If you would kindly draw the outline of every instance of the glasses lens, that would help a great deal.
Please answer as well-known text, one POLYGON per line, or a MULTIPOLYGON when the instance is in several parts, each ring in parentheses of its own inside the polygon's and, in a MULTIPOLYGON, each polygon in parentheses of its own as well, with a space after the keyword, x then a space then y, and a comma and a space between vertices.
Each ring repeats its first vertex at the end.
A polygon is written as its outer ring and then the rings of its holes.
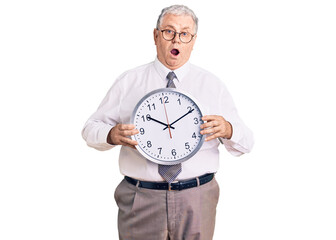
MULTIPOLYGON (((173 40, 176 34, 176 32, 175 31, 167 29, 168 30, 162 30, 163 38, 168 41, 173 40)), ((182 33, 178 33, 179 35, 179 39, 180 37, 181 42, 185 43, 189 43, 192 39, 193 38, 192 34, 191 34, 187 32, 180 32, 182 33)))
POLYGON ((192 35, 190 33, 186 32, 181 32, 180 35, 180 40, 185 43, 187 43, 191 41, 192 39, 192 35))
POLYGON ((163 34, 164 39, 169 41, 173 39, 175 35, 175 32, 171 30, 165 30, 162 32, 163 34))

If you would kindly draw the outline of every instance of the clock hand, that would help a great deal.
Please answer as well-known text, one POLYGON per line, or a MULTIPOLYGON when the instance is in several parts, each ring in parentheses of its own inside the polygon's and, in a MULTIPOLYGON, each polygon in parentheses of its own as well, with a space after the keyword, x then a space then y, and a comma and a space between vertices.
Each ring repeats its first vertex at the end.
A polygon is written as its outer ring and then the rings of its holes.
MULTIPOLYGON (((170 125, 171 129, 172 128, 174 127, 171 127, 171 125, 172 125, 178 121, 186 116, 194 111, 194 109, 189 110, 186 114, 185 114, 176 120, 172 123, 170 125)), ((162 130, 164 130, 168 127, 170 126, 167 126, 162 130)))
MULTIPOLYGON (((168 124, 166 124, 160 121, 149 116, 147 118, 161 124, 167 127, 168 127, 168 124)), ((170 128, 175 129, 174 127, 170 127, 170 128)))
POLYGON ((167 121, 167 125, 166 129, 168 127, 169 132, 170 136, 171 139, 172 137, 172 136, 169 123, 168 118, 167 112, 165 106, 165 102, 163 101, 164 108, 167 121))

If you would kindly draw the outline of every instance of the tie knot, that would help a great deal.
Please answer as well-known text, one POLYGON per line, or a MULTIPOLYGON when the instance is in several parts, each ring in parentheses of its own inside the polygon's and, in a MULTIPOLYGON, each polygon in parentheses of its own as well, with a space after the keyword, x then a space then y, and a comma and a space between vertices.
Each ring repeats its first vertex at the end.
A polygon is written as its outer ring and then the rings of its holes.
POLYGON ((174 72, 169 72, 167 76, 167 79, 171 81, 172 80, 175 78, 176 78, 176 76, 174 72))
POLYGON ((174 83, 173 79, 177 77, 176 76, 174 72, 169 72, 167 76, 168 81, 166 87, 169 88, 176 88, 175 84, 174 83))

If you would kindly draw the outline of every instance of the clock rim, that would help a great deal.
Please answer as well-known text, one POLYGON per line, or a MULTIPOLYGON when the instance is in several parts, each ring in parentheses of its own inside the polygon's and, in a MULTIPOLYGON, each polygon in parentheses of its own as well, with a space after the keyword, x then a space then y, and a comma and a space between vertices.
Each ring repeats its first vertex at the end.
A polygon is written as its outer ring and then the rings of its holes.
MULTIPOLYGON (((205 139, 205 136, 201 134, 201 137, 199 142, 196 148, 187 156, 177 160, 173 161, 166 161, 154 158, 143 151, 139 144, 135 146, 138 152, 146 159, 155 163, 163 165, 173 165, 187 161, 199 151, 203 144, 205 139)), ((201 116, 203 116, 203 112, 202 108, 198 102, 194 97, 187 93, 183 91, 178 90, 174 88, 160 88, 152 91, 148 93, 139 100, 134 109, 131 116, 131 124, 135 124, 134 122, 137 110, 143 101, 149 97, 150 96, 159 92, 175 92, 184 95, 190 99, 195 103, 201 114, 201 116)), ((131 138, 132 140, 136 140, 134 135, 132 135, 131 138)))

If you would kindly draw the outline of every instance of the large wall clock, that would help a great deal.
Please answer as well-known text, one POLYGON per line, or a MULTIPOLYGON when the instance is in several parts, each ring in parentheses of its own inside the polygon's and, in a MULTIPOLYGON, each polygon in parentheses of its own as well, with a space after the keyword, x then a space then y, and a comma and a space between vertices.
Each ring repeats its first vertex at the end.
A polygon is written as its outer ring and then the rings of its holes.
POLYGON ((153 91, 144 96, 137 104, 132 114, 131 121, 139 131, 140 133, 131 137, 138 142, 137 149, 145 158, 159 164, 170 165, 180 163, 187 160, 195 154, 201 147, 204 141, 204 137, 200 133, 200 125, 203 124, 201 109, 194 98, 187 94, 172 88, 161 88, 153 91))

